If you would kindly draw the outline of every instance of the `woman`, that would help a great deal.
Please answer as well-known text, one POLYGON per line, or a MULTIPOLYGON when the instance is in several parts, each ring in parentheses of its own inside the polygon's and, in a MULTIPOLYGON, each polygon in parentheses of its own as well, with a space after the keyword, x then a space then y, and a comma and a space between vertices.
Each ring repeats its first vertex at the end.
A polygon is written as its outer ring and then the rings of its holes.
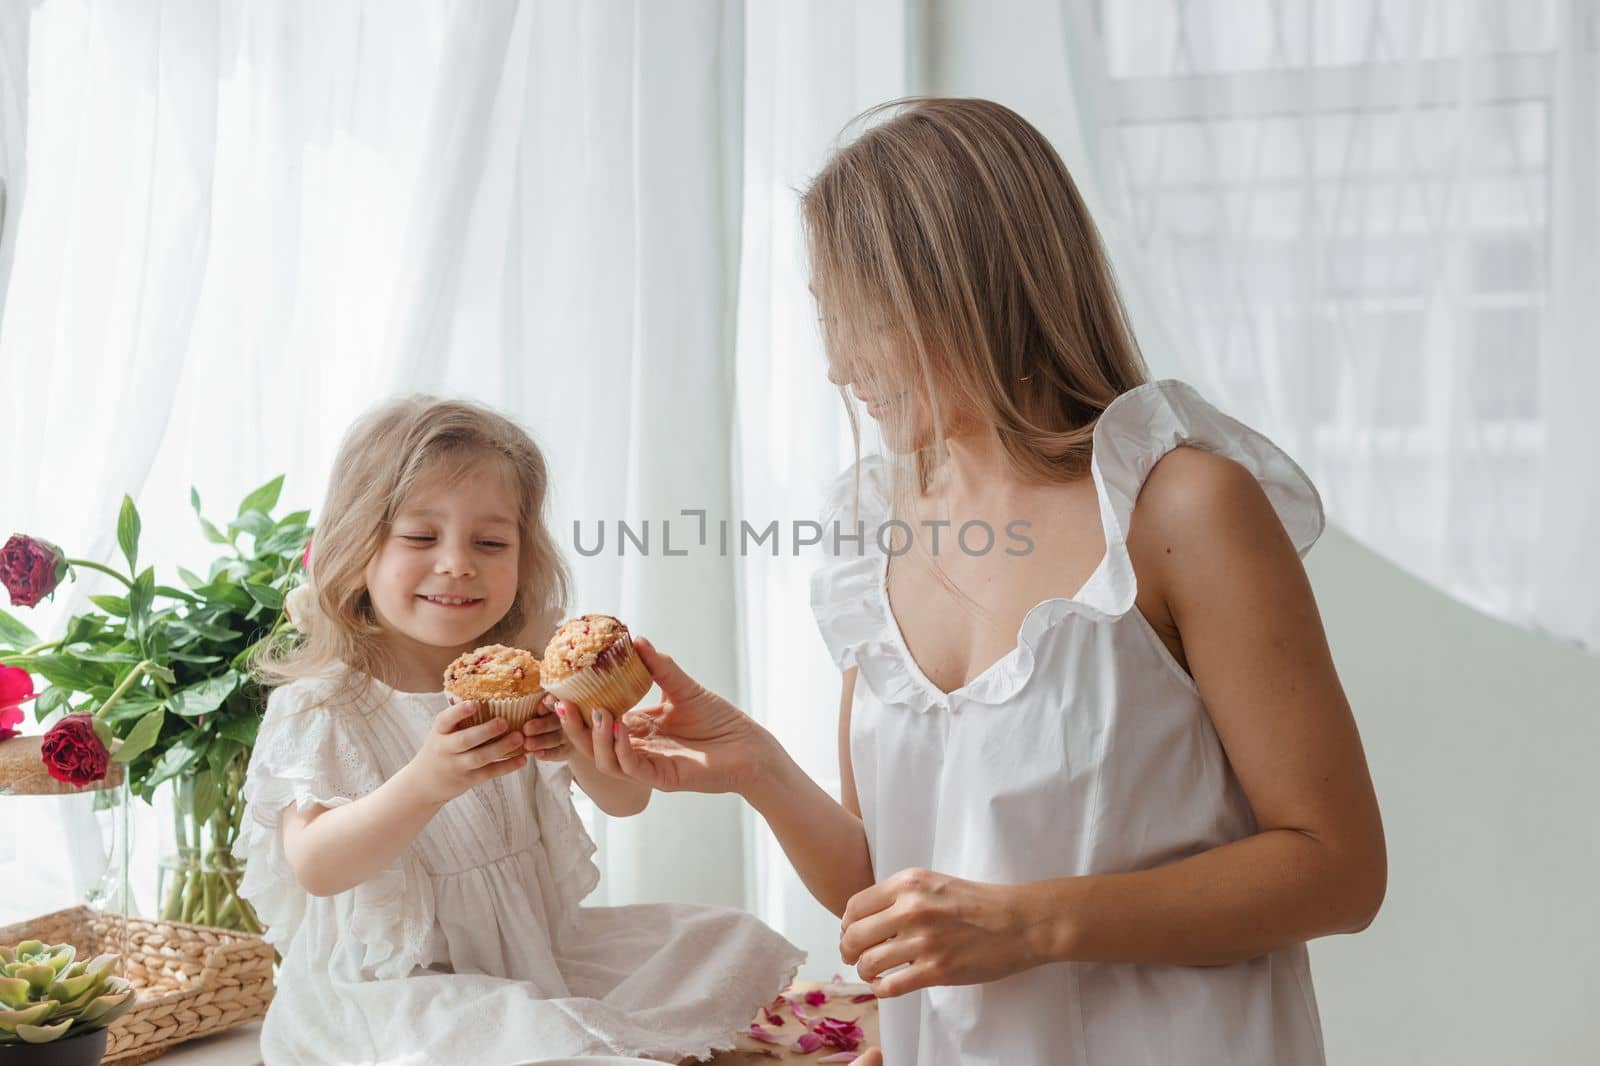
MULTIPOLYGON (((1368 926, 1385 894, 1386 860, 1380 817, 1355 724, 1339 684, 1301 559, 1324 525, 1317 491, 1285 453, 1178 382, 1148 382, 1094 227, 1060 159, 1033 126, 986 100, 914 100, 835 154, 804 195, 803 208, 833 382, 850 387, 882 429, 890 460, 865 459, 838 480, 829 503, 837 550, 813 579, 812 602, 823 637, 843 673, 840 721, 841 802, 830 799, 753 719, 696 683, 645 640, 639 646, 664 698, 594 749, 600 768, 665 790, 738 791, 766 819, 813 895, 842 918, 841 954, 880 995, 884 1053, 889 1063, 1321 1064, 1324 1052, 1304 942, 1368 926)), ((567 713, 576 743, 592 747, 575 714, 567 713)))

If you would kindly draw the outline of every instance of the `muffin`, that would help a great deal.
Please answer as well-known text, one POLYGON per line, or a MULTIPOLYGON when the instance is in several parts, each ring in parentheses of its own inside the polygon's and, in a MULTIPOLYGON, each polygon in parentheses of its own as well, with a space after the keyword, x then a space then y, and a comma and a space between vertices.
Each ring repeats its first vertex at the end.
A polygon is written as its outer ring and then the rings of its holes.
POLYGON ((533 653, 522 649, 496 644, 481 647, 460 656, 449 665, 444 674, 444 688, 452 702, 479 701, 482 709, 465 725, 478 725, 496 716, 505 719, 513 729, 519 729, 537 710, 545 691, 541 684, 540 662, 533 653))
POLYGON ((587 614, 562 623, 548 645, 541 665, 543 684, 552 694, 589 712, 602 707, 619 716, 634 706, 650 689, 652 680, 632 644, 627 627, 614 616, 587 614))

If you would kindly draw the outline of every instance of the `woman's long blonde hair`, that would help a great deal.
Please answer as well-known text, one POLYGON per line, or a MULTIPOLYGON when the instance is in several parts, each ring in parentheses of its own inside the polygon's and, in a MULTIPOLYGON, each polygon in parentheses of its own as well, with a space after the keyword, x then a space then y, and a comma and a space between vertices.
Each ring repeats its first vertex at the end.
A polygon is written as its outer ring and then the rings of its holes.
MULTIPOLYGON (((843 374, 875 398, 912 395, 931 418, 932 434, 895 462, 894 480, 899 490, 926 491, 944 457, 948 429, 990 426, 1019 477, 1033 482, 1062 482, 1086 473, 1096 418, 1117 396, 1146 381, 1147 373, 1096 228, 1060 156, 1036 128, 1001 104, 979 99, 915 98, 879 105, 853 120, 866 131, 835 151, 800 199, 829 363, 849 362, 843 374)), ((854 408, 846 399, 859 456, 860 434, 854 408)))
POLYGON ((479 639, 485 644, 514 638, 529 621, 565 610, 569 587, 569 573, 544 519, 549 483, 545 458, 526 431, 511 420, 479 404, 416 395, 387 403, 361 417, 346 435, 335 462, 313 540, 311 573, 316 605, 300 630, 286 630, 260 649, 253 664, 257 677, 268 686, 339 671, 340 664, 353 668, 347 680, 363 689, 368 678, 388 676, 394 665, 383 652, 382 629, 374 613, 365 581, 366 568, 390 531, 394 515, 420 484, 469 476, 487 462, 505 474, 516 495, 520 550, 517 593, 507 614, 479 639))

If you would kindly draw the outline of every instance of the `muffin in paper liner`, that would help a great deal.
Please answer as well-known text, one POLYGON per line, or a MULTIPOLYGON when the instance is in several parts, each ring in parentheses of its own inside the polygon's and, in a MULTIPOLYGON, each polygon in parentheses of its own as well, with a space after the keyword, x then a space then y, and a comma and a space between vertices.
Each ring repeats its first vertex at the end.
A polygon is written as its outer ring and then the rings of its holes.
MULTIPOLYGON (((478 699, 480 710, 462 723, 464 728, 479 725, 497 717, 505 719, 513 730, 520 729, 531 718, 540 713, 539 704, 547 691, 541 688, 530 695, 506 699, 478 699)), ((451 703, 468 702, 452 693, 446 693, 451 703)))
POLYGON ((627 627, 615 618, 604 615, 584 615, 564 623, 552 638, 541 664, 544 688, 559 698, 578 706, 587 712, 601 707, 619 716, 632 708, 649 690, 653 682, 632 643, 627 627))
POLYGON ((447 667, 444 677, 444 689, 452 703, 478 701, 481 709, 463 725, 476 726, 497 717, 505 719, 512 729, 519 729, 532 717, 540 712, 539 705, 546 691, 540 682, 539 660, 532 652, 502 645, 487 645, 461 655, 447 667))

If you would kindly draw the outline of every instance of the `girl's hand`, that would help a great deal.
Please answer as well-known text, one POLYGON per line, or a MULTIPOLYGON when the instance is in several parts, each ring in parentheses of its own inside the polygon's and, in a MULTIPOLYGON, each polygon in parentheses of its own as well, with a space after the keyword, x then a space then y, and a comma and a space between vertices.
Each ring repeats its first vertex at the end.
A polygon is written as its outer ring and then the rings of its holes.
POLYGON ((480 706, 472 700, 451 705, 437 715, 421 749, 408 765, 414 776, 416 795, 439 807, 477 784, 521 769, 528 762, 524 750, 524 733, 511 730, 508 723, 499 717, 475 726, 463 727, 463 723, 478 712, 480 706))
POLYGON ((1014 886, 970 882, 922 869, 906 869, 856 894, 848 903, 843 917, 840 950, 844 963, 852 965, 880 998, 891 998, 928 986, 977 984, 996 980, 1038 964, 1029 948, 1025 922, 1014 886))
POLYGON ((522 731, 525 737, 524 749, 540 762, 556 762, 568 760, 574 749, 555 710, 555 697, 547 696, 540 702, 540 711, 523 724, 522 731))
POLYGON ((612 713, 602 709, 592 710, 588 722, 579 708, 563 700, 556 705, 570 742, 603 772, 639 781, 661 791, 734 792, 744 794, 761 779, 774 740, 768 732, 735 706, 701 686, 641 636, 633 638, 634 647, 664 696, 658 706, 627 712, 619 724, 612 713))

